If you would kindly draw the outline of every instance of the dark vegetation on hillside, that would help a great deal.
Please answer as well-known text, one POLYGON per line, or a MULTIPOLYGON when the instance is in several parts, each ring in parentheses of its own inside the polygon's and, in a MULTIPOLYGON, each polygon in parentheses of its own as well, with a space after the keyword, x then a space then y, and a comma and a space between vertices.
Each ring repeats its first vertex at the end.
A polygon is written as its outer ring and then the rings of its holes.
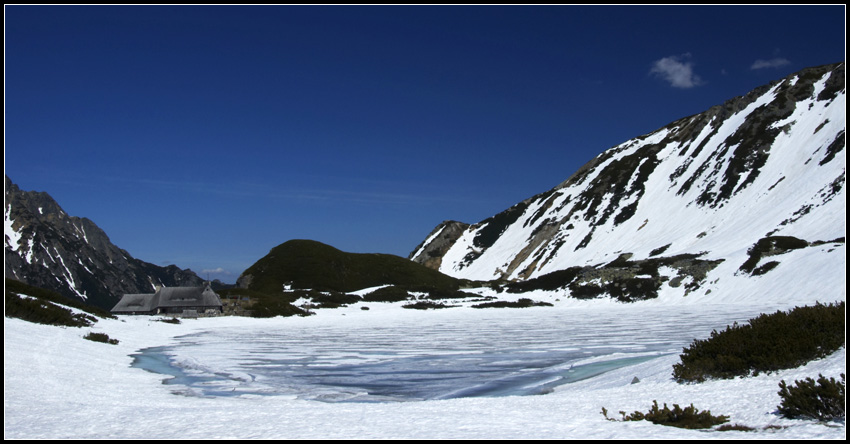
POLYGON ((537 306, 553 306, 553 304, 546 302, 534 301, 527 298, 521 298, 516 301, 500 301, 486 302, 479 304, 472 305, 472 308, 521 308, 537 306))
POLYGON ((723 260, 715 261, 700 259, 698 254, 687 254, 633 261, 629 260, 631 255, 625 254, 607 264, 600 266, 573 267, 549 273, 537 278, 506 284, 506 290, 510 293, 522 293, 535 290, 552 290, 568 289, 571 297, 579 299, 592 299, 607 295, 623 302, 631 302, 656 298, 662 284, 668 280, 658 272, 661 267, 670 267, 677 270, 677 277, 669 281, 670 286, 679 286, 687 276, 691 278, 685 287, 687 291, 696 290, 704 280, 707 273, 723 260))
MULTIPOLYGON (((359 302, 395 302, 418 299, 410 293, 425 293, 420 299, 460 299, 480 296, 462 291, 464 287, 489 285, 499 291, 503 288, 512 294, 538 290, 566 289, 573 298, 588 299, 608 296, 625 303, 656 298, 663 283, 675 286, 685 285, 686 293, 698 289, 708 272, 722 261, 699 259, 700 254, 687 254, 630 261, 631 254, 624 254, 610 263, 594 267, 574 267, 524 281, 507 283, 503 281, 477 282, 453 278, 409 260, 392 255, 346 253, 317 241, 293 240, 280 245, 244 272, 238 283, 238 287, 281 299, 290 304, 301 297, 311 300, 314 308, 330 308, 359 302), (372 293, 359 297, 348 294, 354 290, 389 285, 372 293), (660 274, 660 267, 670 267, 677 270, 677 275, 671 279, 660 274)), ((482 304, 481 307, 502 306, 529 306, 513 302, 501 304, 482 304)), ((280 307, 258 313, 279 313, 280 307)), ((654 250, 660 255, 668 246, 654 250)), ((236 290, 224 290, 225 294, 236 290)), ((291 311, 285 315, 298 314, 291 311)))
POLYGON ((410 300, 413 296, 408 291, 402 288, 394 286, 386 286, 388 287, 383 287, 376 290, 363 296, 362 300, 366 302, 396 302, 410 300))
POLYGON ((473 293, 466 292, 459 290, 430 289, 428 289, 426 298, 432 300, 458 299, 471 298, 481 298, 481 296, 473 293))
POLYGON ((463 260, 468 263, 474 260, 478 257, 488 248, 494 244, 505 230, 522 216, 527 208, 530 200, 526 200, 517 204, 506 210, 481 222, 482 227, 477 233, 473 240, 476 251, 469 253, 463 260))
POLYGON ((721 332, 713 331, 708 339, 695 341, 680 354, 681 362, 673 366, 673 378, 680 383, 699 382, 714 378, 729 379, 741 376, 757 375, 761 372, 771 372, 800 366, 812 360, 825 357, 845 345, 845 302, 832 304, 797 307, 787 312, 778 311, 772 314, 764 314, 752 319, 745 325, 734 324, 721 332))
POLYGON ((310 308, 335 308, 361 302, 398 302, 411 301, 404 307, 418 309, 443 308, 452 306, 434 301, 476 298, 485 300, 492 299, 460 290, 465 287, 480 286, 486 284, 451 277, 412 261, 394 255, 347 253, 319 242, 307 240, 292 240, 280 245, 244 272, 237 283, 239 288, 221 290, 219 294, 225 297, 243 295, 252 298, 252 315, 263 317, 276 316, 307 315, 310 308), (382 286, 362 297, 349 292, 382 286), (307 300, 306 310, 292 305, 299 300, 307 300))
POLYGON ((312 299, 312 308, 337 308, 346 306, 360 302, 363 299, 357 295, 338 292, 321 292, 314 290, 305 291, 303 290, 298 290, 293 293, 301 295, 298 297, 312 299))
POLYGON ((19 281, 5 278, 5 316, 19 318, 31 322, 52 325, 70 326, 77 327, 89 326, 96 322, 97 317, 106 318, 115 318, 112 314, 104 310, 61 295, 53 291, 28 285, 19 281), (78 309, 86 313, 74 313, 66 307, 70 307, 78 309))
POLYGON ((435 302, 427 300, 423 300, 419 301, 413 302, 403 305, 402 308, 409 309, 414 309, 423 310, 434 309, 449 308, 456 307, 456 305, 448 305, 442 302, 435 302))
POLYGON ((252 317, 265 318, 279 316, 308 316, 308 312, 292 304, 292 303, 299 298, 287 296, 278 292, 278 294, 268 294, 261 292, 246 289, 234 288, 219 290, 218 293, 222 300, 229 298, 237 299, 244 298, 249 298, 251 302, 250 311, 252 317))
POLYGON ((453 278, 414 262, 394 255, 378 254, 347 253, 319 242, 307 240, 291 240, 272 249, 268 254, 246 270, 240 279, 239 285, 244 288, 269 294, 278 294, 288 285, 293 289, 312 289, 322 291, 349 292, 382 285, 393 285, 413 291, 419 288, 427 288, 453 290, 460 288, 464 281, 453 278))
POLYGON ((769 236, 759 240, 756 244, 748 250, 748 260, 741 265, 738 270, 755 275, 763 274, 774 266, 768 265, 776 262, 768 262, 757 269, 758 262, 764 257, 781 254, 792 250, 804 248, 810 245, 804 240, 789 236, 769 236), (765 271, 764 267, 769 267, 765 271))
POLYGON ((748 249, 748 259, 739 267, 739 271, 755 275, 761 275, 766 273, 778 265, 778 261, 769 261, 759 265, 760 262, 763 258, 780 255, 795 250, 805 248, 811 246, 816 246, 828 243, 845 243, 844 238, 840 238, 830 241, 818 241, 810 242, 791 236, 766 236, 758 241, 752 247, 748 249))

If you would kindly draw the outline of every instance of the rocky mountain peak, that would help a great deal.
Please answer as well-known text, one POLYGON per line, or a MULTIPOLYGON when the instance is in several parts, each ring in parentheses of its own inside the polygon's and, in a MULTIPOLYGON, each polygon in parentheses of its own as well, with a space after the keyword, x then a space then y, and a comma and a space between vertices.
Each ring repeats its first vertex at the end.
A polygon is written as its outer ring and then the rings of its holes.
POLYGON ((113 244, 104 231, 89 219, 69 216, 47 192, 23 191, 5 176, 5 276, 32 285, 53 290, 65 295, 107 309, 112 308, 124 293, 143 293, 152 291, 156 285, 176 286, 185 285, 199 285, 204 281, 190 270, 182 270, 175 266, 161 267, 133 258, 129 253, 113 244))

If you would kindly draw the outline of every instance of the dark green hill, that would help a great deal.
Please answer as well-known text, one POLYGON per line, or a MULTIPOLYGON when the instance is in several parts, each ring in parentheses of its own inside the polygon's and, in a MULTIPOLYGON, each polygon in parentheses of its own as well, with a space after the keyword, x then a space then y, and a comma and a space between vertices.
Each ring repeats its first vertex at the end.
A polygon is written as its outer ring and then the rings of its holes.
POLYGON ((271 294, 280 292, 287 283, 294 289, 312 289, 326 291, 348 292, 381 285, 390 284, 409 289, 458 289, 462 281, 401 257, 387 254, 377 254, 347 253, 325 244, 310 240, 291 240, 272 249, 267 255, 243 272, 236 284, 240 287, 271 294))

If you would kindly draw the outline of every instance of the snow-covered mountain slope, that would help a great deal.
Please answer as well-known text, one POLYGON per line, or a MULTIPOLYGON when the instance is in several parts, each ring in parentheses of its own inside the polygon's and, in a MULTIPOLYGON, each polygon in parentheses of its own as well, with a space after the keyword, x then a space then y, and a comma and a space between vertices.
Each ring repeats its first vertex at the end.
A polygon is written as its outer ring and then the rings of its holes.
POLYGON ((412 260, 434 266, 444 273, 461 278, 481 280, 503 279, 517 281, 568 274, 560 277, 562 286, 570 283, 573 296, 581 296, 588 285, 596 285, 590 296, 610 291, 610 273, 629 274, 623 288, 642 276, 690 291, 707 279, 719 279, 715 269, 722 263, 726 274, 766 277, 778 263, 789 260, 806 261, 830 252, 835 273, 844 274, 845 198, 845 141, 846 117, 845 67, 842 63, 809 68, 693 116, 683 118, 649 134, 627 141, 602 153, 554 189, 528 199, 495 216, 459 231, 455 223, 443 223, 409 256, 412 260), (449 227, 456 229, 451 236, 442 234, 449 227))
POLYGON ((183 285, 199 285, 203 280, 190 270, 182 270, 175 266, 162 267, 133 258, 129 253, 111 243, 106 234, 91 220, 68 215, 51 196, 43 192, 23 191, 6 176, 4 222, 5 252, 4 268, 5 276, 32 285, 53 290, 61 294, 107 309, 112 308, 125 293, 139 293, 152 292, 156 285, 178 286, 183 285))

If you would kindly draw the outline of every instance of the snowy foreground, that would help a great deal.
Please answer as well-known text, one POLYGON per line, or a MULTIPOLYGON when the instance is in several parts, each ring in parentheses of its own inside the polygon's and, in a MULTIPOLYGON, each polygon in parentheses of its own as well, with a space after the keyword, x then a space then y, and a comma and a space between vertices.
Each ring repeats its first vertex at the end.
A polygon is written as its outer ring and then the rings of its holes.
MULTIPOLYGON (((824 375, 836 377, 846 371, 844 348, 825 359, 776 374, 683 386, 671 380, 672 365, 678 362, 678 352, 694 338, 674 338, 675 328, 658 328, 682 323, 685 336, 707 337, 712 328, 723 329, 727 324, 793 306, 710 304, 672 306, 650 302, 628 305, 598 301, 585 304, 571 302, 549 307, 478 310, 464 307, 425 311, 401 309, 399 304, 370 304, 368 312, 357 305, 341 309, 318 311, 317 315, 305 318, 248 319, 232 317, 185 320, 179 325, 156 322, 157 318, 124 316, 117 320, 101 320, 91 328, 65 328, 39 325, 5 317, 4 328, 4 438, 28 439, 69 438, 139 438, 160 439, 187 438, 386 439, 595 439, 698 438, 741 439, 807 438, 838 439, 845 437, 845 424, 783 419, 774 413, 779 402, 777 382, 824 375), (237 360, 250 354, 251 343, 238 338, 289 337, 303 355, 320 354, 330 363, 390 353, 409 354, 422 343, 433 352, 446 340, 456 350, 462 343, 472 347, 501 331, 514 348, 522 346, 523 339, 511 339, 519 330, 564 331, 564 349, 570 349, 570 339, 586 327, 570 329, 571 325, 594 325, 614 319, 633 325, 634 331, 657 329, 660 340, 653 347, 652 334, 646 335, 646 346, 631 344, 634 351, 655 355, 650 360, 558 386, 542 395, 462 398, 399 402, 326 402, 292 394, 217 396, 192 396, 175 384, 163 384, 163 375, 131 367, 132 355, 148 347, 181 345, 174 358, 192 361, 197 368, 226 369, 231 349, 237 360), (730 423, 757 428, 757 432, 686 430, 649 423, 606 421, 600 410, 605 406, 611 417, 620 418, 619 412, 647 411, 653 402, 695 406, 699 409, 730 416, 730 423), (90 331, 102 331, 121 342, 115 346, 81 339, 90 331), (314 343, 302 339, 309 335, 338 337, 314 343), (217 337, 217 343, 203 344, 204 337, 217 337), (231 345, 220 340, 233 336, 231 345), (422 332, 412 344, 410 336, 422 332)), ((580 341, 602 340, 603 325, 580 341)))

